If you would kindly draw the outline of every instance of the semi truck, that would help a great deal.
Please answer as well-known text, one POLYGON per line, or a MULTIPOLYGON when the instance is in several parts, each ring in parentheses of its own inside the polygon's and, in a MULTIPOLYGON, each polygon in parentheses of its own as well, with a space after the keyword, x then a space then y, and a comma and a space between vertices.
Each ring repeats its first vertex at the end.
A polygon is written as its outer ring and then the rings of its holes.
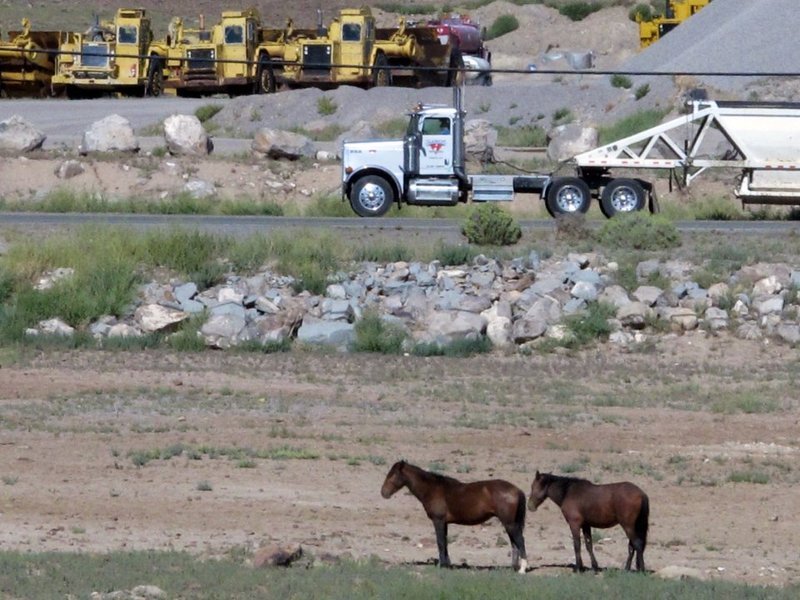
POLYGON ((404 139, 345 142, 342 151, 342 193, 356 214, 366 217, 381 217, 395 204, 452 206, 461 202, 508 201, 517 193, 537 193, 551 216, 586 213, 595 200, 606 217, 647 209, 657 212, 658 200, 653 182, 645 176, 665 173, 688 186, 694 179, 709 169, 733 169, 740 172, 735 194, 744 203, 800 205, 800 104, 696 100, 688 101, 686 114, 662 124, 577 155, 565 164, 573 173, 562 174, 563 168, 551 173, 513 176, 467 173, 464 148, 464 117, 458 92, 453 106, 418 105, 411 113, 404 139))
POLYGON ((166 44, 155 41, 150 20, 144 9, 119 8, 112 21, 103 23, 97 22, 83 34, 74 34, 61 42, 52 80, 53 91, 57 93, 64 92, 70 98, 91 97, 109 93, 158 96, 163 92, 163 67, 167 52, 166 44))
POLYGON ((0 39, 0 92, 8 96, 36 94, 49 95, 52 76, 55 69, 56 52, 62 42, 72 38, 73 34, 56 31, 31 31, 30 20, 26 18, 22 20, 22 30, 9 32, 7 41, 0 39))

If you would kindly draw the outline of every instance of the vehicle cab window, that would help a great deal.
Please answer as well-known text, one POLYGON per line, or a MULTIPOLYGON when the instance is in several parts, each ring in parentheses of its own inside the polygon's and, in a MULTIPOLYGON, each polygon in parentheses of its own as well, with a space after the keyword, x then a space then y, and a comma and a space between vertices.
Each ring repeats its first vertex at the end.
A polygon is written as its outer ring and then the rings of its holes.
POLYGON ((424 120, 422 130, 423 135, 450 135, 450 119, 446 117, 429 117, 424 120))
POLYGON ((117 34, 117 42, 125 44, 137 44, 138 32, 136 26, 119 26, 117 34))
POLYGON ((356 42, 360 41, 361 37, 361 25, 357 23, 344 23, 342 26, 342 40, 346 42, 356 42))
POLYGON ((224 39, 226 44, 239 44, 243 43, 244 39, 243 34, 243 28, 240 26, 226 26, 224 32, 224 39))

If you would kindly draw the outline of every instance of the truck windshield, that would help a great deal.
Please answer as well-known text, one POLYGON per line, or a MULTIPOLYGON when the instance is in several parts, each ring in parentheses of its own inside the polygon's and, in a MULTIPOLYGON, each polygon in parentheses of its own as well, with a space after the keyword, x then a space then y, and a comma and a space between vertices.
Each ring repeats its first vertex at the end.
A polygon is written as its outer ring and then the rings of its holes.
POLYGON ((107 67, 109 63, 109 49, 107 44, 83 44, 81 51, 81 65, 88 67, 107 67))
POLYGON ((237 25, 238 26, 226 26, 224 32, 224 40, 226 44, 239 44, 243 43, 244 39, 243 28, 237 25))
POLYGON ((361 37, 361 25, 357 23, 345 23, 342 27, 342 40, 346 42, 356 42, 360 41, 361 37))
POLYGON ((136 26, 121 26, 118 28, 117 39, 117 43, 130 44, 137 44, 137 37, 138 30, 136 26))

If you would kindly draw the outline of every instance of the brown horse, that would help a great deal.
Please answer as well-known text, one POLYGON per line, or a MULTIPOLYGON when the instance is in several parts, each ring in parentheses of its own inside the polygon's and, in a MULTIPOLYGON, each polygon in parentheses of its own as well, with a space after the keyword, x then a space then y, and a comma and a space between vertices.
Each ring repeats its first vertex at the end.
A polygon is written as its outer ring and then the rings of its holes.
POLYGON ((599 568, 592 549, 591 528, 608 528, 618 524, 622 526, 629 540, 628 553, 625 569, 630 570, 633 556, 635 551, 637 571, 645 571, 643 555, 647 540, 649 509, 649 497, 636 485, 626 482, 597 485, 583 479, 559 476, 537 471, 531 489, 529 505, 532 512, 548 497, 559 506, 571 530, 576 558, 575 571, 583 571, 581 555, 580 532, 584 535, 586 547, 591 559, 592 567, 596 572, 599 568))
POLYGON ((526 572, 527 564, 523 533, 526 510, 524 492, 509 482, 497 479, 463 483, 453 478, 426 471, 402 460, 393 465, 388 473, 381 489, 381 496, 388 498, 405 486, 422 503, 428 517, 432 520, 436 533, 440 567, 447 567, 451 565, 447 547, 447 534, 448 524, 475 525, 483 523, 492 517, 497 517, 503 525, 509 537, 512 548, 512 567, 522 573, 526 572))

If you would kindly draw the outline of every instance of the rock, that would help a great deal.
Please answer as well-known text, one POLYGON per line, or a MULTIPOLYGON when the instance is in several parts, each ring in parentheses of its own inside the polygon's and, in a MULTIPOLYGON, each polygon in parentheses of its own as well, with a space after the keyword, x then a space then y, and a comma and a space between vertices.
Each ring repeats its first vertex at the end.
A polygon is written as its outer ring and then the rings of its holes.
POLYGON ((50 290, 57 282, 74 277, 74 269, 69 267, 61 267, 48 272, 44 276, 40 278, 34 286, 34 289, 41 291, 50 290))
POLYGON ((75 329, 59 318, 51 318, 51 319, 40 321, 37 327, 39 332, 43 334, 68 337, 74 335, 75 329))
POLYGON ((174 287, 173 294, 177 302, 182 304, 194 298, 198 291, 197 285, 191 281, 174 287))
POLYGON ((79 149, 80 154, 86 154, 92 152, 111 152, 115 151, 126 152, 135 152, 139 150, 139 142, 129 121, 122 116, 114 114, 92 124, 84 134, 79 149))
POLYGON ((584 281, 578 281, 573 287, 570 294, 575 298, 589 302, 595 300, 598 296, 598 292, 596 287, 594 284, 584 281))
POLYGON ((549 142, 547 149, 547 156, 550 161, 555 162, 561 162, 583 152, 590 150, 598 145, 598 133, 596 129, 591 127, 584 127, 574 123, 557 126, 548 133, 549 142))
POLYGON ((0 151, 25 152, 29 152, 41 148, 46 138, 45 134, 19 115, 13 115, 10 118, 0 121, 0 151))
POLYGON ((199 179, 191 179, 185 183, 182 190, 187 193, 192 199, 201 199, 215 196, 217 193, 216 187, 212 183, 199 179))
POLYGON ((273 159, 285 158, 292 160, 296 160, 302 157, 312 157, 316 154, 313 142, 307 137, 296 133, 266 128, 261 128, 255 134, 251 147, 254 152, 265 155, 273 159))
POLYGON ((296 547, 284 546, 268 546, 257 550, 254 554, 252 564, 254 568, 260 568, 274 566, 281 566, 288 567, 303 556, 303 551, 301 546, 296 547))
POLYGON ((753 323, 742 323, 737 329, 735 333, 736 337, 740 339, 751 340, 755 341, 763 339, 763 333, 757 325, 753 323))
POLYGON ((636 329, 641 329, 645 327, 648 316, 652 313, 652 309, 640 301, 635 301, 619 308, 617 312, 616 317, 624 326, 636 329))
POLYGON ((783 310, 784 302, 784 297, 776 295, 774 296, 770 296, 753 299, 752 307, 757 311, 759 316, 764 316, 773 313, 779 313, 783 310))
POLYGON ((672 580, 695 579, 702 580, 706 578, 699 569, 674 565, 670 565, 659 570, 654 573, 659 578, 672 580))
POLYGON ((163 590, 156 586, 152 585, 139 585, 130 590, 135 599, 148 600, 156 600, 164 598, 167 598, 167 594, 163 590))
POLYGON ((791 345, 797 345, 800 341, 800 326, 793 323, 780 323, 775 330, 775 334, 784 341, 791 345))
POLYGON ((118 338, 139 337, 143 334, 140 330, 126 323, 117 323, 110 327, 107 332, 107 337, 112 338, 118 338))
POLYGON ((626 290, 622 286, 616 285, 611 285, 604 289, 599 295, 597 299, 599 302, 603 302, 614 305, 617 309, 630 303, 631 301, 626 290))
POLYGON ((494 157, 494 148, 497 142, 498 133, 488 120, 478 119, 473 119, 466 122, 464 128, 464 133, 465 155, 468 160, 472 160, 480 162, 490 162, 494 157))
POLYGON ((548 326, 547 322, 543 319, 539 318, 535 319, 530 319, 523 317, 513 322, 512 329, 512 340, 517 344, 522 344, 536 339, 544 335, 547 330, 548 326))
POLYGON ((478 338, 485 330, 488 321, 482 315, 464 311, 454 310, 450 311, 433 311, 429 316, 425 324, 425 328, 430 338, 440 345, 447 344, 457 340, 478 338))
POLYGON ((663 292, 663 289, 653 286, 646 286, 639 286, 632 294, 635 299, 649 306, 654 306, 656 302, 663 292))
POLYGON ((164 135, 168 151, 174 155, 190 155, 201 156, 208 155, 213 149, 213 144, 198 117, 191 115, 176 114, 164 119, 164 135))
POLYGON ((318 150, 315 155, 315 159, 321 162, 330 162, 334 161, 338 159, 337 153, 324 150, 318 150))
POLYGON ((704 316, 704 320, 710 329, 714 331, 727 328, 729 324, 729 318, 728 314, 725 310, 714 307, 706 309, 704 316))
POLYGON ((707 295, 712 301, 714 305, 719 305, 720 300, 725 298, 730 295, 730 286, 725 283, 717 283, 710 286, 707 291, 707 295))
POLYGON ((201 327, 200 332, 204 339, 206 345, 215 348, 228 348, 236 345, 241 341, 239 337, 246 325, 246 321, 244 315, 234 314, 212 314, 206 322, 201 327))
POLYGON ((486 324, 486 335, 495 347, 505 347, 511 344, 511 334, 512 322, 510 318, 497 316, 486 324))
POLYGON ((311 344, 333 345, 344 350, 355 338, 355 330, 353 324, 342 321, 330 321, 320 319, 307 315, 303 319, 302 324, 297 332, 297 339, 301 342, 311 344))
POLYGON ((371 122, 362 120, 357 122, 345 132, 339 136, 336 141, 336 147, 341 148, 344 141, 362 141, 374 139, 378 137, 373 127, 371 122))
POLYGON ((640 280, 646 279, 652 275, 660 273, 661 264, 658 259, 651 259, 649 260, 639 262, 636 267, 636 277, 640 280))
POLYGON ((525 318, 529 320, 542 320, 548 325, 557 323, 561 318, 562 314, 562 310, 558 301, 551 296, 544 296, 537 299, 525 313, 525 318))
POLYGON ((57 167, 55 171, 56 176, 61 179, 69 179, 85 172, 85 167, 80 161, 74 160, 66 160, 57 167))
POLYGON ((659 310, 661 318, 669 322, 674 329, 685 331, 696 329, 699 323, 699 320, 694 310, 687 308, 678 307, 674 308, 670 307, 666 307, 659 310))
POLYGON ((166 307, 159 304, 146 304, 137 308, 134 314, 134 318, 136 322, 143 331, 149 333, 171 329, 177 324, 187 319, 189 315, 186 312, 166 307))
POLYGON ((777 277, 773 275, 759 280, 754 284, 752 293, 754 297, 778 294, 782 289, 782 286, 777 277))

